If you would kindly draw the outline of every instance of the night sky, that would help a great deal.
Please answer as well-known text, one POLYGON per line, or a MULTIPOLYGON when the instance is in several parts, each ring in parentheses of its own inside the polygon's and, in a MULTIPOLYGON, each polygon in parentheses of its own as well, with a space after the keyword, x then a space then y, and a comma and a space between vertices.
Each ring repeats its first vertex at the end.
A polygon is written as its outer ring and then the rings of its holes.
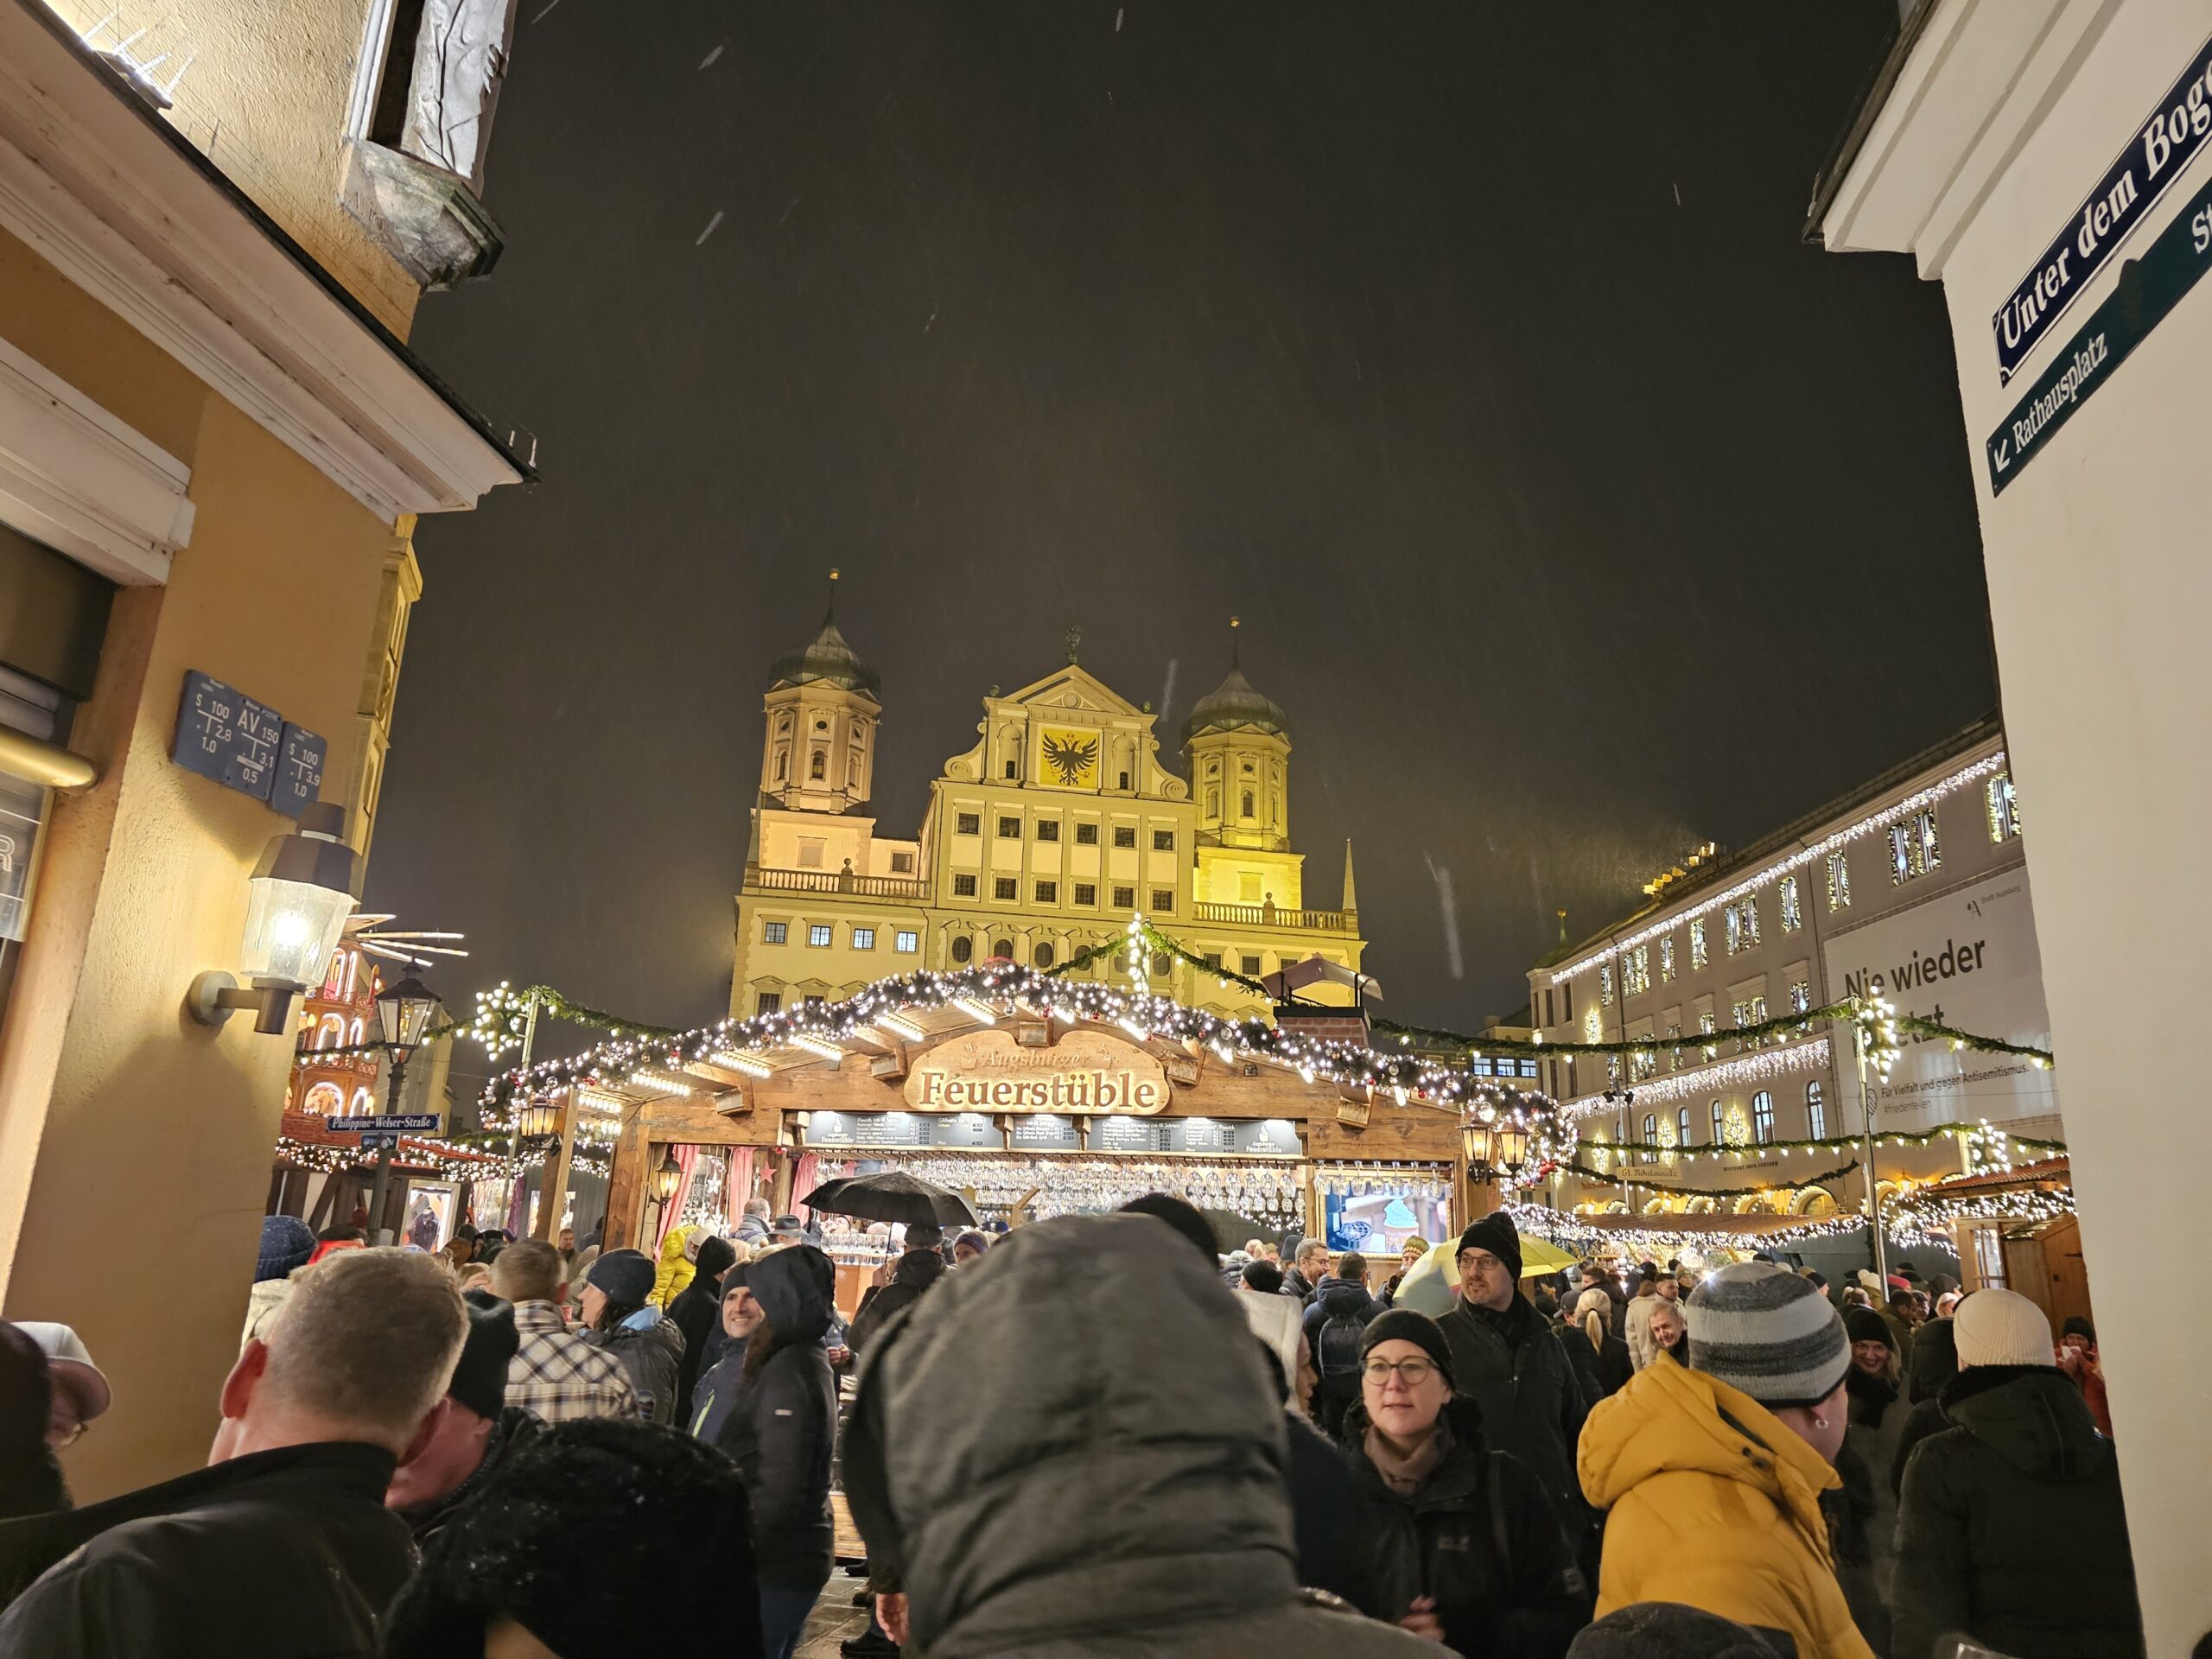
POLYGON ((427 592, 413 619, 367 900, 416 925, 466 929, 476 960, 439 978, 451 996, 502 976, 668 1025, 722 1013, 767 663, 819 624, 828 567, 842 568, 838 620, 887 687, 875 806, 887 834, 912 835, 941 763, 972 743, 982 694, 1048 673, 1077 622, 1086 667, 1163 713, 1164 747, 1226 668, 1228 616, 1242 613, 1244 667, 1291 715, 1294 844, 1308 854, 1307 902, 1333 906, 1348 835, 1385 1013, 1461 1027, 1519 1006, 1562 906, 1578 938, 1633 905, 1642 881, 1706 837, 1742 845, 1878 772, 1993 706, 1984 580, 1941 295, 1901 259, 1827 256, 1798 240, 1813 178, 1895 22, 1892 0, 1821 6, 1022 0, 1020 3, 525 0, 490 154, 487 198, 509 240, 491 280, 424 302, 416 346, 494 420, 535 433, 543 482, 419 528, 427 592))

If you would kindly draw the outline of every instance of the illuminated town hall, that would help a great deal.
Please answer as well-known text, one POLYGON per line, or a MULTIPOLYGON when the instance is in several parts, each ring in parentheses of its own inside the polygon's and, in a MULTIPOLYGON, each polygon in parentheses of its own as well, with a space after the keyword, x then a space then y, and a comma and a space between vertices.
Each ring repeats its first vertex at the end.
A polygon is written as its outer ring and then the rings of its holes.
MULTIPOLYGON (((833 607, 817 636, 772 664, 764 703, 765 742, 738 912, 731 1013, 746 1017, 812 999, 834 1001, 886 976, 1001 957, 1045 969, 1119 940, 1132 912, 1155 921, 1195 955, 1254 980, 1313 957, 1356 971, 1363 952, 1349 846, 1339 908, 1308 908, 1303 856, 1290 843, 1288 716, 1244 677, 1233 648, 1229 675, 1193 708, 1181 729, 1182 772, 1165 762, 1150 707, 1133 705, 1074 659, 1011 694, 986 696, 976 743, 944 763, 915 837, 884 836, 869 812, 885 704, 880 678, 836 628, 833 607)), ((1255 1012, 1266 1000, 1185 963, 1155 956, 1156 988, 1194 1006, 1255 1012)), ((1350 988, 1321 982, 1303 994, 1314 1001, 1349 1001, 1350 988)), ((1102 978, 1127 965, 1100 955, 1084 971, 1102 978)))

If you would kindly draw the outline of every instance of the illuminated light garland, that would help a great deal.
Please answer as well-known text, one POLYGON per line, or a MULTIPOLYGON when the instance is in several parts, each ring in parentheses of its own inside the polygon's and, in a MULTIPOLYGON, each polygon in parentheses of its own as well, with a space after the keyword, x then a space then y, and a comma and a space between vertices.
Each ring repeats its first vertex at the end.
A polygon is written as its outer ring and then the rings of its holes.
POLYGON ((1900 819, 2005 768, 2007 757, 2002 749, 1813 844, 1782 858, 1690 908, 1676 912, 1636 931, 1608 942, 1605 948, 1552 972, 1549 982, 1555 987, 1601 964, 1617 954, 1671 932, 1675 928, 1718 911, 1790 872, 1812 866, 1849 842, 1883 830, 1900 819))
MULTIPOLYGON (((1865 1229, 1865 1217, 1857 1214, 1803 1218, 1794 1225, 1759 1232, 1737 1232, 1723 1229, 1674 1230, 1638 1225, 1607 1228, 1588 1225, 1594 1217, 1576 1217, 1537 1205, 1521 1204, 1503 1207, 1520 1231, 1541 1237, 1563 1247, 1611 1244, 1677 1249, 1686 1248, 1745 1253, 1787 1248, 1816 1239, 1843 1237, 1865 1229)), ((1623 1221, 1639 1221, 1644 1218, 1623 1217, 1623 1221)))
POLYGON ((1620 1109, 1631 1096, 1635 1101, 1664 1102, 1707 1092, 1711 1089, 1776 1076, 1786 1071, 1829 1065, 1832 1052, 1828 1039, 1823 1036, 1787 1049, 1769 1050, 1631 1084, 1616 1086, 1611 1102, 1597 1094, 1567 1102, 1563 1109, 1577 1120, 1620 1109))
POLYGON ((846 1052, 841 1044, 810 1032, 796 1032, 789 1039, 791 1046, 833 1062, 841 1062, 846 1052))
MULTIPOLYGON (((681 1078, 642 1067, 630 1072, 627 1081, 638 1086, 675 1096, 689 1096, 695 1092, 690 1084, 681 1078)), ((842 1058, 842 1050, 836 1050, 835 1053, 842 1058)))
POLYGON ((674 1070, 715 1056, 788 1046, 800 1028, 832 1039, 865 1041, 882 1015, 897 1010, 957 1007, 979 1020, 1019 998, 1052 1018, 1134 1025, 1148 1039, 1198 1046, 1286 1067, 1315 1081, 1350 1088, 1402 1090, 1470 1122, 1478 1107, 1489 1105, 1495 1119, 1529 1135, 1528 1161, 1508 1177, 1517 1185, 1531 1184, 1574 1153, 1575 1134, 1548 1097, 1535 1090, 1503 1086, 1458 1067, 1411 1054, 1389 1054, 1275 1028, 1256 1015, 1241 1020, 1193 1007, 1148 991, 1120 989, 1102 982, 1070 980, 1013 963, 992 963, 951 973, 928 970, 872 983, 841 1003, 806 1008, 804 1028, 786 1011, 722 1021, 665 1039, 626 1034, 588 1052, 493 1077, 481 1096, 486 1124, 502 1122, 512 1097, 580 1084, 617 1087, 640 1071, 674 1070))
POLYGON ((764 1078, 772 1075, 774 1068, 763 1055, 750 1051, 725 1049, 717 1051, 708 1057, 709 1062, 755 1078, 764 1078))
POLYGON ((476 1014, 467 1028, 467 1034, 484 1047, 488 1059, 493 1062, 521 1045, 533 1003, 538 1016, 593 1027, 619 1038, 626 1033, 649 1036, 673 1036, 671 1032, 573 1002, 550 986, 537 985, 517 990, 504 980, 494 988, 475 992, 476 1014))
MULTIPOLYGON (((1864 1136, 1854 1135, 1717 1146, 1709 1143, 1687 1147, 1653 1147, 1633 1142, 1607 1142, 1594 1139, 1583 1144, 1616 1155, 1628 1152, 1669 1154, 1685 1163, 1702 1159, 1748 1158, 1769 1154, 1848 1149, 1862 1147, 1864 1136)), ((1918 1132, 1878 1132, 1874 1138, 1878 1145, 1925 1147, 1939 1138, 1954 1137, 1967 1144, 1988 1126, 1955 1122, 1918 1132)), ((2061 1141, 2006 1135, 1996 1131, 2008 1145, 2027 1147, 2054 1155, 2064 1155, 2067 1147, 2061 1141)))
POLYGON ((889 1034, 910 1041, 923 1041, 929 1033, 920 1024, 897 1010, 877 1014, 872 1021, 877 1027, 889 1034))
POLYGON ((1658 1187, 1652 1182, 1590 1169, 1578 1163, 1562 1166, 1561 1172, 1588 1181, 1624 1187, 1631 1186, 1685 1198, 1735 1197, 1772 1192, 1800 1192, 1846 1178, 1860 1168, 1860 1161, 1855 1158, 1843 1165, 1821 1173, 1746 1186, 1699 1186, 1677 1189, 1658 1187))

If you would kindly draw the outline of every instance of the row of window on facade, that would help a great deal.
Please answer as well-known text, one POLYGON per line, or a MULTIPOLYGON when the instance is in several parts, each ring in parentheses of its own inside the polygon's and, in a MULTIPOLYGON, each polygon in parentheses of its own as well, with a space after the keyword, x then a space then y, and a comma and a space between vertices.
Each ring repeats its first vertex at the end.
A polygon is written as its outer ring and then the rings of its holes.
MULTIPOLYGON (((1936 810, 1932 804, 1890 823, 1884 835, 1892 885, 1900 886, 1935 872, 1942 864, 1936 810)), ((1655 941, 1637 944, 1620 955, 1620 990, 1625 997, 1641 996, 1650 990, 1655 955, 1660 984, 1675 982, 1681 972, 1675 938, 1672 932, 1655 941)), ((1720 907, 1726 955, 1733 957, 1756 950, 1763 941, 1759 895, 1751 893, 1720 907)), ((2001 773, 1989 779, 1983 792, 1986 824, 1993 842, 2003 842, 2021 834, 2016 797, 2009 775, 2001 773)), ((1804 912, 1800 879, 1795 873, 1781 876, 1776 887, 1779 929, 1785 936, 1803 928, 1804 912)), ((1852 895, 1848 855, 1839 849, 1826 860, 1826 897, 1830 913, 1850 908, 1852 895)), ((1700 971, 1709 966, 1710 945, 1707 918, 1696 917, 1688 923, 1689 971, 1700 971)), ((1599 1005, 1611 1007, 1616 992, 1614 965, 1606 962, 1599 967, 1599 1005)), ((1565 999, 1564 1020, 1574 1019, 1571 983, 1561 988, 1565 999)), ((1546 1025, 1552 1024, 1551 993, 1546 990, 1546 1025)))
MULTIPOLYGON (((805 943, 811 948, 830 948, 834 944, 836 924, 807 924, 805 943)), ((877 948, 878 928, 855 925, 849 928, 849 948, 857 950, 872 950, 877 948)), ((762 942, 770 945, 789 943, 791 924, 779 920, 762 921, 762 942)), ((918 953, 918 931, 902 929, 893 931, 893 950, 899 953, 918 953)))
MULTIPOLYGON (((1765 1146, 1774 1141, 1775 1109, 1771 1092, 1761 1090, 1753 1094, 1748 1123, 1736 1135, 1730 1134, 1727 1106, 1717 1097, 1710 1103, 1710 1145, 1719 1147, 1738 1143, 1765 1146)), ((1804 1085, 1809 1140, 1821 1141, 1827 1138, 1823 1083, 1815 1078, 1804 1085)), ((1646 1113, 1642 1120, 1640 1140, 1633 1143, 1647 1149, 1665 1150, 1658 1113, 1646 1113)), ((1694 1118, 1692 1108, 1684 1104, 1675 1114, 1674 1147, 1697 1145, 1693 1137, 1694 1118)), ((1625 1140, 1628 1127, 1624 1122, 1620 1132, 1625 1140)))
MULTIPOLYGON (((955 814, 955 833, 963 836, 976 836, 982 834, 982 813, 962 810, 955 814)), ((1022 837, 1024 820, 1020 815, 999 816, 995 823, 998 838, 1018 841, 1022 837)), ((1061 840, 1061 820, 1040 816, 1035 822, 1035 840, 1054 844, 1061 840)), ((1077 821, 1074 825, 1074 845, 1096 846, 1099 842, 1100 824, 1094 821, 1077 821)), ((1135 825, 1112 825, 1112 846, 1117 849, 1136 849, 1138 832, 1135 825)), ((1155 829, 1152 833, 1152 846, 1154 851, 1174 851, 1177 834, 1171 829, 1155 829)))
MULTIPOLYGON (((996 901, 1020 902, 1020 880, 1016 876, 994 876, 992 897, 996 901)), ((1098 902, 1098 884, 1089 882, 1071 883, 1072 904, 1078 908, 1096 908, 1098 902)), ((1033 902, 1039 905, 1058 905, 1060 901, 1058 880, 1040 878, 1033 882, 1033 902)), ((1156 914, 1173 914, 1176 896, 1173 888, 1149 888, 1151 911, 1156 914)), ((980 876, 969 873, 956 873, 953 877, 954 898, 978 898, 980 876)), ((1110 887, 1112 910, 1132 911, 1135 908, 1137 890, 1134 886, 1116 885, 1110 887)))

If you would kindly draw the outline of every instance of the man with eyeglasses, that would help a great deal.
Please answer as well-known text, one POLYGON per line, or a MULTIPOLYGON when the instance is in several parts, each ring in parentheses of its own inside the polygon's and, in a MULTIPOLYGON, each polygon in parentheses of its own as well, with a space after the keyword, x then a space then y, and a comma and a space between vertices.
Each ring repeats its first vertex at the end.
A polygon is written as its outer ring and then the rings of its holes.
POLYGON ((1594 1579, 1596 1533, 1580 1492, 1575 1465, 1576 1446, 1590 1402, 1560 1334, 1520 1293, 1522 1257, 1517 1230, 1501 1211, 1479 1218, 1462 1234, 1457 1259, 1461 1290, 1454 1306, 1438 1320, 1449 1344, 1455 1391, 1477 1401, 1488 1443, 1525 1463, 1552 1501, 1588 1577, 1594 1579))

